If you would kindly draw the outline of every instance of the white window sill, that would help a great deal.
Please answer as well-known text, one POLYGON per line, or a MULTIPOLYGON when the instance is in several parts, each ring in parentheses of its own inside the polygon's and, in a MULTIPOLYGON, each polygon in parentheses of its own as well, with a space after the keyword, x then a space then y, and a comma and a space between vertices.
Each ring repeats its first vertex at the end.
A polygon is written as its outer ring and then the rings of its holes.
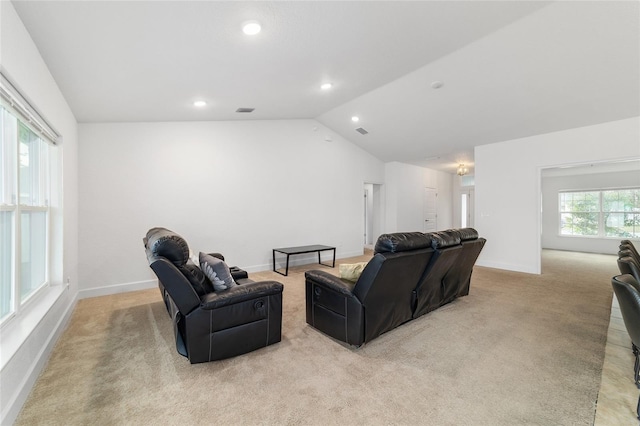
POLYGON ((56 302, 62 295, 67 290, 66 286, 60 284, 47 287, 43 289, 18 313, 11 317, 4 323, 0 329, 0 371, 5 367, 33 332, 56 302))

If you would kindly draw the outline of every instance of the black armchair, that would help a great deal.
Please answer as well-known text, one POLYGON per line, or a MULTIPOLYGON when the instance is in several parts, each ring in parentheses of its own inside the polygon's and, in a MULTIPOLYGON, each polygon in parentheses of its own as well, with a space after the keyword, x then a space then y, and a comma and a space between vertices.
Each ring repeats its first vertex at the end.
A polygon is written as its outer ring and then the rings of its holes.
POLYGON ((619 252, 619 257, 617 261, 619 269, 621 274, 628 274, 633 276, 636 282, 640 282, 640 266, 629 252, 628 250, 624 250, 619 252))
POLYGON ((635 247, 633 243, 629 240, 622 240, 619 249, 622 252, 628 253, 636 262, 638 264, 640 264, 640 254, 635 247))
POLYGON ((244 271, 235 270, 238 285, 222 291, 214 292, 211 283, 189 258, 189 249, 185 240, 177 234, 164 228, 152 228, 143 239, 149 264, 158 278, 161 293, 173 322, 177 351, 188 359, 192 364, 222 359, 242 354, 279 342, 281 338, 282 308, 282 298, 283 284, 273 281, 254 282, 247 278, 244 271))
MULTIPOLYGON (((629 274, 612 277, 612 286, 619 303, 625 326, 631 339, 635 354, 634 377, 637 387, 640 388, 639 374, 640 364, 639 354, 637 349, 640 344, 640 284, 629 274)), ((640 418, 640 398, 639 397, 636 413, 639 420, 640 418)))

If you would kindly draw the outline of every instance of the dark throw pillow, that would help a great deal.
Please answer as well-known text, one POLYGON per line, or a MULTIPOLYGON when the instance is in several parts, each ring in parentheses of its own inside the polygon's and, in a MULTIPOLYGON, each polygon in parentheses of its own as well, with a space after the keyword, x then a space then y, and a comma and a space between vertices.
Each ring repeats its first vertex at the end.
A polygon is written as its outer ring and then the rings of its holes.
POLYGON ((213 287, 201 269, 195 264, 190 261, 183 266, 179 267, 179 270, 185 275, 196 292, 200 297, 213 291, 213 287))
POLYGON ((214 291, 223 291, 233 287, 237 286, 230 272, 229 268, 224 261, 205 253, 200 252, 199 257, 201 270, 202 270, 213 286, 214 291))

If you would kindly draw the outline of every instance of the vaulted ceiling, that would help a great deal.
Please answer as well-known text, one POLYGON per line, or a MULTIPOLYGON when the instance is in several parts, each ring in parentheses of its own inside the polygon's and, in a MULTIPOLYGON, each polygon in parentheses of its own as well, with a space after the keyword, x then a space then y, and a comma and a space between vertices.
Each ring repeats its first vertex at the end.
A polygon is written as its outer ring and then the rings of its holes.
POLYGON ((313 118, 384 161, 399 161, 452 172, 458 162, 473 164, 473 146, 480 145, 640 115, 640 10, 638 1, 530 1, 302 1, 296 2, 186 1, 12 1, 79 122, 135 122, 313 118), (263 30, 253 37, 242 34, 241 25, 247 20, 259 20, 263 30), (196 99, 208 102, 204 108, 193 107, 196 99), (253 113, 236 113, 237 108, 255 108, 253 113), (319 89, 324 82, 332 82, 331 90, 319 89), (366 129, 367 135, 355 131, 356 127, 366 129))

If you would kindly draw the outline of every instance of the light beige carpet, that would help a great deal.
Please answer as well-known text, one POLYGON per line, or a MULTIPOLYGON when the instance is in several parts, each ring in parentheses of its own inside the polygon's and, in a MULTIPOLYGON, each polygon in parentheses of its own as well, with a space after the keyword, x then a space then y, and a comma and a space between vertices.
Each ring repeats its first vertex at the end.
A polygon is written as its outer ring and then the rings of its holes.
MULTIPOLYGON (((282 342, 249 354, 222 361, 192 365, 175 351, 171 324, 157 289, 78 301, 69 326, 61 338, 18 419, 18 425, 58 424, 63 425, 111 424, 328 425, 593 425, 612 297, 610 278, 618 272, 614 256, 544 251, 542 276, 475 267, 470 295, 385 334, 358 349, 341 344, 305 324, 304 283, 303 268, 295 268, 287 278, 270 272, 252 273, 252 279, 274 279, 285 283, 282 342)), ((321 268, 337 273, 337 269, 310 265, 306 268, 321 268)))

